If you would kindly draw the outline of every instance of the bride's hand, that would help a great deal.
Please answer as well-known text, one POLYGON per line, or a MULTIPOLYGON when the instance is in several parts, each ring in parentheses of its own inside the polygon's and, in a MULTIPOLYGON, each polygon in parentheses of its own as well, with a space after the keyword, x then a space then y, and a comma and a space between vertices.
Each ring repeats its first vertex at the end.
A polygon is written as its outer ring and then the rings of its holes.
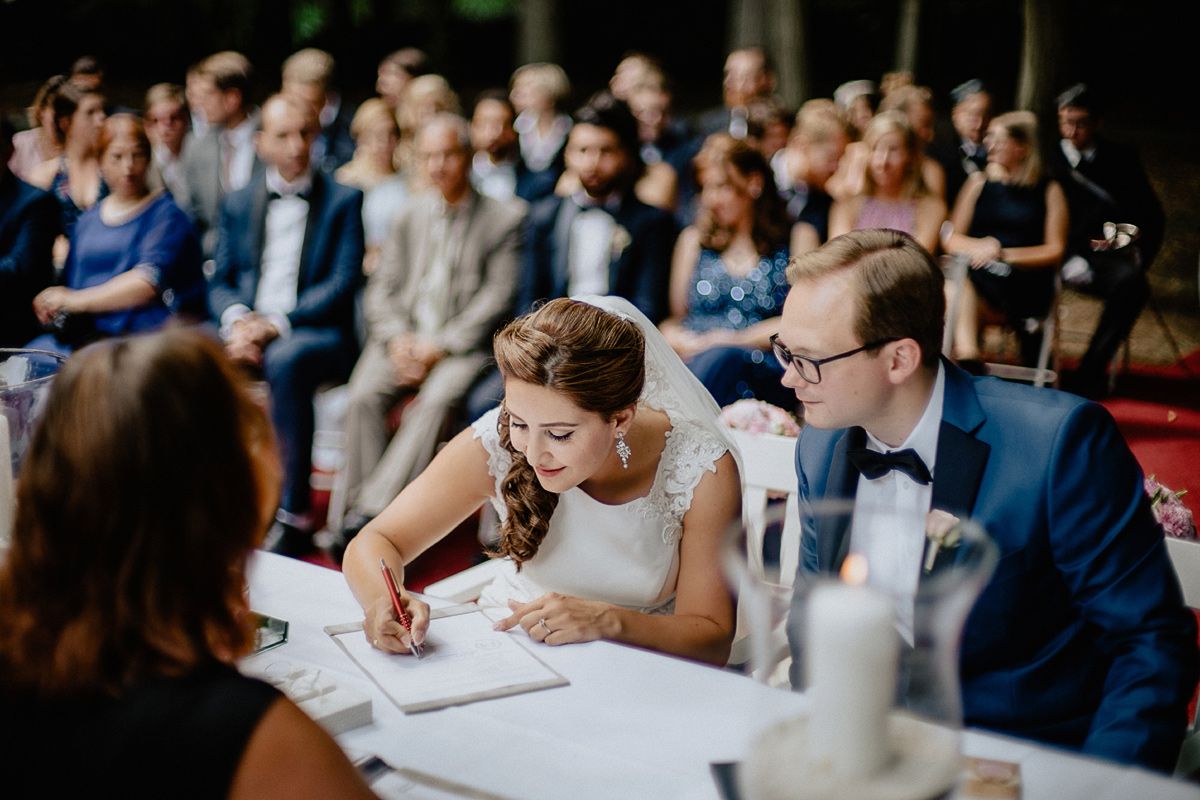
MULTIPOLYGON (((391 653, 410 653, 409 642, 409 633, 405 630, 396 617, 390 598, 384 594, 367 609, 363 626, 364 634, 369 642, 376 648, 391 653)), ((403 591, 401 596, 405 609, 411 618, 412 638, 418 645, 424 642, 429 623, 429 606, 423 602, 412 597, 403 591)))
POLYGON ((616 633, 616 619, 613 605, 597 601, 591 601, 555 593, 548 593, 524 605, 511 599, 508 604, 513 614, 495 624, 495 630, 505 631, 520 625, 532 639, 554 645, 610 638, 616 633))

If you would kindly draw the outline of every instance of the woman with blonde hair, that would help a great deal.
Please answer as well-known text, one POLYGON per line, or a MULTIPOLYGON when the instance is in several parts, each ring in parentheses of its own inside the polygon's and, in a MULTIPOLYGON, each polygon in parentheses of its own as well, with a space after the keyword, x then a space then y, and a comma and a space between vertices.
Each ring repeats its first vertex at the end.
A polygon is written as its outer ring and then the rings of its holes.
MULTIPOLYGON (((444 76, 434 74, 425 74, 412 79, 407 84, 396 112, 396 118, 400 132, 400 140, 396 153, 395 164, 399 170, 411 173, 416 161, 414 149, 417 132, 429 119, 440 113, 461 114, 461 103, 458 95, 444 76)), ((420 175, 413 175, 415 183, 423 181, 420 175)))
POLYGON ((720 545, 725 528, 737 519, 740 500, 739 471, 726 436, 716 422, 718 408, 648 320, 630 302, 612 296, 554 300, 509 324, 496 336, 494 350, 505 389, 504 401, 447 444, 425 471, 351 541, 342 568, 365 613, 364 633, 376 648, 401 655, 423 640, 429 624, 428 607, 402 590, 402 599, 412 617, 412 637, 398 622, 380 574, 381 558, 400 576, 405 565, 490 501, 502 519, 498 552, 516 566, 483 591, 480 603, 510 612, 497 626, 500 631, 520 626, 536 641, 555 645, 606 638, 719 665, 727 659, 734 626, 733 607, 721 573, 720 545))
POLYGON ((371 273, 391 223, 407 201, 409 196, 407 177, 395 167, 395 153, 399 144, 400 130, 394 114, 383 99, 374 98, 364 101, 358 108, 351 122, 350 130, 356 144, 352 160, 337 170, 335 177, 338 182, 361 189, 364 193, 363 215, 366 250, 364 261, 364 273, 371 273))
POLYGON ((32 105, 27 109, 28 129, 17 133, 12 137, 13 154, 9 163, 10 171, 19 178, 28 181, 33 170, 39 165, 60 155, 62 146, 55 129, 54 95, 67 80, 64 75, 55 75, 42 84, 37 91, 32 105))
POLYGON ((921 172, 922 157, 918 140, 905 115, 898 111, 880 113, 869 124, 863 141, 868 155, 868 161, 861 194, 835 202, 830 212, 829 239, 852 230, 878 228, 899 230, 912 236, 931 253, 937 250, 939 227, 947 215, 944 201, 928 191, 921 172))
POLYGON ((282 798, 300 796, 365 799, 373 796, 332 738, 290 701, 266 684, 239 674, 235 662, 254 646, 254 625, 245 594, 248 558, 273 518, 281 474, 267 419, 216 342, 197 332, 174 330, 157 335, 109 340, 78 353, 59 372, 22 470, 12 544, 0 573, 0 747, 6 758, 5 792, 8 797, 68 796, 282 798))
MULTIPOLYGON (((979 357, 980 300, 1015 324, 1024 319, 1045 317, 1054 298, 1055 272, 1062 259, 1067 236, 1068 210, 1062 186, 1044 175, 1039 152, 1036 117, 1030 112, 1019 111, 1003 114, 992 120, 985 137, 989 162, 984 172, 971 174, 959 195, 951 219, 953 231, 944 242, 947 252, 970 261, 969 281, 963 284, 953 349, 955 358, 973 360, 979 357)), ((1041 335, 1027 333, 1022 324, 1016 324, 1024 364, 1036 364, 1041 335)))

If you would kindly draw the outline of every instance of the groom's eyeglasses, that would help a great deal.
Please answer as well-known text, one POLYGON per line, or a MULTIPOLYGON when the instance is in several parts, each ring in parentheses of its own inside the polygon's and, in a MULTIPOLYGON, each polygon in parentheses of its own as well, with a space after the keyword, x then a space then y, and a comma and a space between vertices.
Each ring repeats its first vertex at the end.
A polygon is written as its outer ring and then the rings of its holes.
POLYGON ((791 353, 789 349, 779 341, 778 334, 772 334, 769 339, 772 351, 779 364, 786 370, 789 365, 794 367, 802 379, 811 384, 819 384, 821 380, 821 365, 849 357, 861 352, 877 348, 892 342, 899 341, 898 337, 891 337, 875 341, 845 352, 824 358, 812 358, 791 353))

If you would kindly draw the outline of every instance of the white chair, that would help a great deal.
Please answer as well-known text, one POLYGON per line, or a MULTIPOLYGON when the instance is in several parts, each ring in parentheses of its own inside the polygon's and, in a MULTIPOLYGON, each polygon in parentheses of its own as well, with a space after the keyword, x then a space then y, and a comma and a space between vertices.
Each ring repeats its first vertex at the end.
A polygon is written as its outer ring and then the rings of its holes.
MULTIPOLYGON (((1186 605, 1194 609, 1200 609, 1200 541, 1180 539, 1168 536, 1165 540, 1168 553, 1179 580, 1186 605)), ((1189 721, 1189 731, 1182 745, 1176 768, 1176 774, 1182 776, 1194 775, 1200 768, 1200 727, 1195 719, 1189 721)))
POLYGON ((787 665, 786 614, 779 611, 787 606, 799 561, 801 526, 799 516, 794 458, 796 438, 732 431, 732 436, 741 453, 744 485, 743 502, 743 519, 746 526, 746 557, 752 579, 760 583, 765 593, 742 591, 737 610, 737 626, 728 664, 741 666, 751 663, 755 643, 750 634, 750 620, 753 615, 771 614, 774 624, 759 646, 764 649, 757 655, 768 664, 777 664, 769 675, 756 672, 754 677, 774 685, 786 685, 787 665), (770 521, 781 519, 769 500, 780 495, 786 496, 779 553, 778 571, 766 569, 763 558, 764 538, 770 521), (751 609, 751 603, 761 603, 768 607, 751 609))

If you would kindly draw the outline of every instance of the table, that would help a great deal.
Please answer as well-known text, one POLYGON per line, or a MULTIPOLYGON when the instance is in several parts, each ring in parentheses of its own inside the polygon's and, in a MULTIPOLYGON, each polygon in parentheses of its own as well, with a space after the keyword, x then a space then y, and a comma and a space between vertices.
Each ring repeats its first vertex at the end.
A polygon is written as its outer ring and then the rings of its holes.
MULTIPOLYGON (((512 798, 655 798, 719 798, 709 770, 709 762, 742 760, 758 730, 804 711, 804 696, 768 688, 736 673, 605 641, 556 647, 532 644, 539 657, 572 682, 569 686, 407 716, 390 703, 322 630, 324 626, 361 618, 361 612, 339 572, 260 551, 251 558, 250 597, 253 610, 289 620, 289 642, 274 653, 314 666, 373 698, 374 723, 338 736, 339 743, 349 751, 375 753, 395 767, 408 767, 512 798)), ((1126 800, 1198 800, 1200 788, 1136 769, 1065 753, 1023 741, 970 730, 964 732, 963 749, 967 754, 1020 762, 1025 800, 1126 800)))

